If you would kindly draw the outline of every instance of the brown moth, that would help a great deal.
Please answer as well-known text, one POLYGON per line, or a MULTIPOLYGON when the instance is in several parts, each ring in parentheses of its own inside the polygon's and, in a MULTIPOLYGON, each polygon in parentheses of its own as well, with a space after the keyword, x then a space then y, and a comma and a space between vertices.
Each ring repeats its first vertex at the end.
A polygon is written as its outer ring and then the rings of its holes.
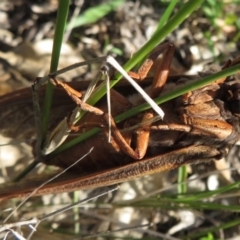
MULTIPOLYGON (((160 105, 165 114, 164 120, 151 121, 156 114, 151 110, 146 111, 132 118, 116 124, 114 120, 115 116, 136 106, 143 102, 139 94, 133 94, 125 88, 111 91, 112 111, 112 117, 107 114, 106 100, 102 100, 95 106, 96 112, 92 111, 86 114, 75 127, 69 120, 69 127, 79 135, 95 127, 102 129, 100 133, 69 149, 56 156, 48 155, 44 156, 44 163, 48 165, 54 165, 65 169, 88 152, 93 147, 92 152, 83 159, 70 170, 38 190, 34 195, 39 195, 106 186, 126 181, 149 174, 172 169, 187 164, 206 162, 212 160, 218 160, 227 154, 229 150, 239 139, 239 113, 240 87, 239 80, 234 78, 219 79, 220 80, 160 105), (108 143, 108 120, 110 116, 111 122, 111 141, 108 143)), ((31 103, 31 90, 23 89, 4 96, 0 98, 1 124, 1 133, 7 136, 19 135, 15 127, 20 130, 25 129, 24 138, 34 136, 31 103), (23 123, 21 128, 19 122, 23 123)), ((168 75, 173 53, 173 46, 168 43, 162 62, 154 78, 151 79, 151 85, 146 90, 150 97, 154 98, 194 79, 187 77, 182 78, 178 77, 172 78, 168 75)), ((55 80, 55 84, 66 89, 56 91, 54 98, 52 118, 50 122, 50 128, 54 128, 55 123, 61 120, 62 112, 66 114, 71 111, 75 105, 81 106, 82 102, 76 92, 84 90, 83 84, 80 82, 67 85, 55 80)), ((0 199, 6 199, 16 197, 23 197, 32 192, 45 181, 49 179, 52 175, 46 175, 20 181, 16 183, 8 183, 0 186, 0 199)), ((154 51, 137 73, 128 73, 136 79, 144 80, 149 69, 159 53, 154 51)), ((70 141, 74 136, 70 135, 66 141, 70 141)), ((40 90, 40 99, 44 92, 40 90)), ((228 63, 227 67, 232 64, 228 63)))

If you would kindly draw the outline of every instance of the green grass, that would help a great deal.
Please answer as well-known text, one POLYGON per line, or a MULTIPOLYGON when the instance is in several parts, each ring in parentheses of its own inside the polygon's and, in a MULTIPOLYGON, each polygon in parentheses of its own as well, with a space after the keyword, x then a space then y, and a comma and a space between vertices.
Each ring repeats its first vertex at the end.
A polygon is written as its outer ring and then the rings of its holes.
POLYGON ((86 25, 92 24, 96 22, 108 14, 115 10, 115 9, 123 4, 124 4, 125 0, 112 0, 105 3, 100 4, 93 7, 89 8, 80 14, 74 21, 75 22, 69 23, 67 25, 67 29, 79 27, 86 25))

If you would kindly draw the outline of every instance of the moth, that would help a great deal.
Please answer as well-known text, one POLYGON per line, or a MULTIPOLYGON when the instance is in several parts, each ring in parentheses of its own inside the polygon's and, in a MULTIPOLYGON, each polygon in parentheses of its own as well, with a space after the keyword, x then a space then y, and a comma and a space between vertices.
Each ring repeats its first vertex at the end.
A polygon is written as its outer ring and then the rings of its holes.
MULTIPOLYGON (((234 77, 228 77, 207 85, 164 103, 160 105, 165 114, 164 118, 156 120, 156 113, 152 110, 147 110, 129 119, 116 123, 114 119, 118 115, 135 107, 143 102, 142 98, 128 87, 111 90, 111 116, 107 113, 106 99, 101 100, 95 107, 98 112, 90 111, 75 125, 68 119, 69 128, 78 135, 82 134, 96 128, 100 129, 99 133, 83 142, 68 149, 58 155, 51 154, 44 156, 44 163, 48 165, 54 165, 64 169, 68 167, 92 149, 91 153, 87 155, 74 167, 36 191, 33 195, 39 195, 106 186, 116 184, 146 175, 176 168, 186 164, 195 164, 220 159, 227 154, 232 146, 239 140, 240 94, 240 84, 238 79, 234 77), (111 131, 110 142, 108 129, 109 125, 109 118, 111 122, 111 131)), ((9 136, 18 134, 14 128, 17 124, 20 131, 24 129, 24 138, 34 136, 31 95, 31 89, 23 89, 0 97, 1 127, 2 134, 9 136), (24 125, 19 128, 19 122, 24 125), (11 122, 11 127, 7 126, 11 122)), ((150 78, 151 83, 145 90, 151 98, 155 98, 192 81, 202 76, 189 77, 185 76, 168 76, 170 66, 173 55, 173 47, 170 43, 164 52, 163 59, 154 77, 150 78)), ((69 112, 77 105, 81 107, 82 102, 75 91, 84 91, 85 87, 83 82, 71 83, 67 85, 56 80, 55 84, 63 88, 56 91, 54 98, 52 117, 50 123, 50 130, 61 118, 63 113, 69 112)), ((51 178, 52 174, 27 178, 16 183, 8 183, 0 186, 0 199, 7 199, 15 197, 23 197, 29 194, 44 182, 51 178)), ((147 72, 159 53, 153 51, 137 73, 128 73, 138 81, 145 82, 147 72)), ((237 63, 237 61, 230 61, 225 64, 224 69, 237 63)), ((70 134, 66 141, 70 141, 75 137, 70 134)), ((44 91, 42 90, 39 96, 41 100, 44 91)), ((212 73, 203 73, 207 75, 212 73)))

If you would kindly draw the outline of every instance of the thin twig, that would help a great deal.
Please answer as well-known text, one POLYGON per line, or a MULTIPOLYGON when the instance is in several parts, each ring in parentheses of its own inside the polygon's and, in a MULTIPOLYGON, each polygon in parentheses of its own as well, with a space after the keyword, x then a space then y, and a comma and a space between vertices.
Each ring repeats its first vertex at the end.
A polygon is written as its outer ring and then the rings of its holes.
POLYGON ((91 238, 91 239, 94 238, 104 236, 110 235, 111 234, 120 232, 128 230, 135 230, 139 228, 143 229, 141 228, 146 227, 148 227, 152 224, 141 224, 143 225, 138 225, 127 227, 122 228, 120 229, 114 230, 110 230, 93 234, 87 236, 83 236, 80 238, 76 238, 72 240, 88 239, 91 238))
MULTIPOLYGON (((96 214, 92 211, 87 210, 87 211, 80 209, 79 212, 88 216, 94 217, 98 219, 100 219, 106 221, 110 221, 112 223, 119 225, 121 227, 137 227, 133 225, 132 225, 117 221, 118 220, 112 219, 103 215, 97 214, 96 214)), ((173 237, 166 234, 164 234, 154 231, 154 230, 138 228, 133 230, 140 232, 147 233, 150 235, 161 238, 169 240, 180 240, 177 238, 173 237)))
POLYGON ((108 194, 119 189, 119 186, 111 186, 113 187, 109 187, 91 197, 86 198, 75 203, 69 205, 63 208, 57 210, 53 212, 46 215, 44 215, 40 217, 35 217, 31 219, 27 220, 24 220, 13 223, 5 224, 0 226, 0 232, 7 231, 14 231, 10 228, 25 226, 23 225, 35 225, 35 227, 31 226, 31 227, 35 232, 37 227, 42 221, 43 221, 49 218, 64 212, 69 210, 81 204, 83 204, 100 197, 104 195, 108 194))
POLYGON ((37 188, 24 199, 12 212, 4 221, 4 224, 14 213, 15 212, 32 196, 41 188, 50 182, 57 178, 64 173, 81 161, 83 159, 92 152, 93 148, 91 148, 88 153, 87 153, 71 165, 53 177, 46 181, 37 188))

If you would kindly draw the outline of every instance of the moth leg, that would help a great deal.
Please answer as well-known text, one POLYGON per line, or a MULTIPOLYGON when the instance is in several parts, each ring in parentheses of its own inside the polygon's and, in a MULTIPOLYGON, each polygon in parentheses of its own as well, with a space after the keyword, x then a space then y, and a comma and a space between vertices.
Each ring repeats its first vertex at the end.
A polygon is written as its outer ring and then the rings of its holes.
MULTIPOLYGON (((102 128, 105 134, 108 135, 108 127, 109 119, 110 119, 112 138, 112 140, 110 144, 114 147, 116 142, 117 143, 122 151, 127 154, 131 157, 135 159, 139 159, 139 154, 131 148, 130 144, 131 140, 131 136, 132 134, 128 132, 124 133, 121 133, 118 129, 114 120, 112 116, 107 113, 106 113, 100 109, 97 110, 101 111, 101 115, 102 121, 97 122, 86 122, 81 124, 77 126, 72 125, 70 121, 70 116, 68 116, 67 122, 70 129, 75 131, 79 131, 81 128, 88 127, 97 127, 102 128)), ((131 103, 123 96, 114 90, 109 91, 111 95, 111 99, 118 102, 124 109, 129 109, 127 108, 131 107, 131 103)))
MULTIPOLYGON (((71 122, 70 117, 71 119, 71 115, 72 114, 68 115, 67 122, 69 129, 70 129, 76 132, 83 128, 89 128, 96 127, 103 128, 107 128, 106 124, 104 124, 100 121, 90 121, 84 122, 78 125, 73 125, 71 122)), ((110 91, 111 101, 116 102, 118 103, 119 107, 125 111, 131 108, 132 104, 128 101, 128 99, 113 89, 110 89, 110 91)), ((130 144, 132 135, 130 132, 126 132, 121 134, 123 135, 127 143, 130 144)), ((105 114, 105 112, 99 109, 101 112, 100 116, 105 114)), ((114 121, 113 118, 112 121, 114 121)), ((94 113, 96 112, 91 112, 94 113)))
POLYGON ((183 132, 190 132, 192 130, 192 126, 188 125, 180 124, 171 123, 169 124, 163 124, 155 125, 150 127, 151 130, 161 130, 166 131, 171 130, 183 132))
POLYGON ((81 123, 82 124, 74 125, 71 121, 71 114, 68 114, 67 119, 67 124, 69 129, 73 131, 77 132, 81 129, 87 128, 91 128, 96 127, 102 128, 105 126, 99 121, 89 121, 81 123))
POLYGON ((224 140, 228 137, 230 136, 233 131, 233 126, 230 124, 224 121, 218 120, 204 119, 198 118, 194 118, 186 117, 185 115, 185 122, 190 125, 193 126, 191 131, 195 134, 200 135, 206 135, 213 136, 220 140, 224 140))
POLYGON ((97 108, 86 103, 81 100, 82 94, 71 87, 67 84, 60 81, 52 77, 52 81, 55 86, 59 86, 63 88, 66 92, 72 99, 77 105, 78 106, 85 111, 93 113, 97 115, 102 115, 103 113, 103 111, 98 108, 97 108))
POLYGON ((137 72, 131 72, 133 71, 128 72, 129 75, 137 81, 141 81, 145 79, 152 66, 160 54, 163 53, 163 58, 162 62, 157 70, 157 72, 154 76, 154 79, 152 84, 151 93, 151 97, 154 98, 158 96, 162 90, 162 89, 166 82, 169 72, 169 70, 173 56, 174 52, 174 45, 168 42, 167 43, 161 44, 156 47, 149 55, 148 57, 138 70, 137 72))
MULTIPOLYGON (((159 55, 159 54, 163 52, 163 59, 157 70, 157 73, 155 73, 153 82, 151 88, 150 96, 151 98, 155 98, 159 96, 160 95, 167 80, 169 73, 170 66, 173 58, 174 50, 174 46, 170 43, 167 43, 160 45, 151 53, 149 57, 143 64, 138 71, 134 76, 132 75, 135 79, 138 75, 139 80, 145 78, 147 74, 146 71, 149 71, 152 65, 159 55)), ((140 159, 144 157, 147 151, 150 134, 150 129, 147 130, 147 128, 151 127, 151 123, 145 129, 143 128, 139 128, 136 132, 137 136, 136 141, 136 152, 138 152, 140 159)), ((153 111, 149 110, 144 115, 142 119, 142 122, 148 121, 154 117, 154 115, 153 111)))
POLYGON ((183 132, 191 132, 191 133, 196 135, 213 136, 218 139, 220 140, 224 140, 232 134, 233 130, 233 129, 232 125, 224 121, 217 120, 213 120, 197 118, 189 118, 187 123, 185 124, 174 124, 176 123, 168 124, 163 124, 155 125, 150 127, 151 130, 171 130, 183 132))

